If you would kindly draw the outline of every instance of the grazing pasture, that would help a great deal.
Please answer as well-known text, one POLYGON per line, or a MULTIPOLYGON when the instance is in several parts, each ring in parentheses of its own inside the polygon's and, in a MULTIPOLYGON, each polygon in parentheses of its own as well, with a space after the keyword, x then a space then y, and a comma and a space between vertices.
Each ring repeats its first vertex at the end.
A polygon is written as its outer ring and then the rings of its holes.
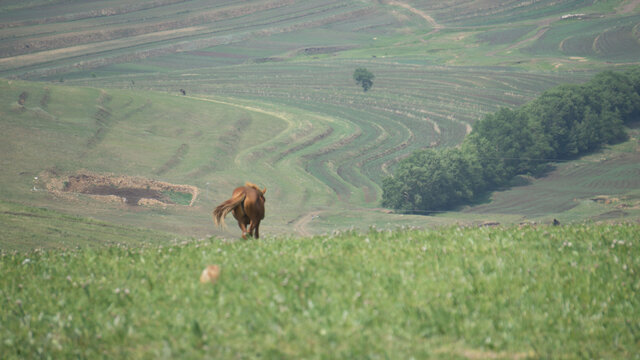
POLYGON ((22 253, 3 252, 0 257, 0 352, 5 360, 36 357, 199 358, 349 358, 397 357, 474 359, 479 358, 599 358, 634 359, 639 352, 640 324, 638 314, 640 303, 638 224, 588 225, 479 228, 444 227, 428 230, 349 232, 319 237, 267 237, 258 241, 221 241, 215 238, 158 245, 155 241, 132 247, 120 244, 71 250, 35 250, 22 253), (216 284, 199 282, 202 270, 213 263, 220 267, 216 284))
POLYGON ((167 244, 176 239, 176 235, 168 232, 163 232, 147 228, 128 226, 111 222, 101 221, 84 217, 65 214, 57 211, 39 207, 33 207, 10 202, 0 201, 0 223, 2 227, 0 234, 0 248, 3 252, 14 251, 28 252, 34 249, 74 249, 78 247, 100 247, 122 243, 134 246, 148 243, 167 244))
MULTIPOLYGON (((420 226, 461 221, 544 221, 588 199, 585 193, 568 194, 542 207, 546 212, 484 204, 476 210, 425 217, 389 214, 379 208, 382 178, 389 175, 397 162, 417 149, 457 146, 472 129, 476 120, 502 107, 517 107, 559 83, 582 83, 598 71, 637 65, 637 1, 513 1, 485 2, 464 0, 367 2, 275 0, 261 1, 144 0, 133 4, 123 1, 93 1, 91 6, 60 1, 29 1, 0 4, 0 77, 2 132, 3 168, 0 195, 6 201, 193 236, 223 235, 212 227, 207 214, 229 191, 248 180, 265 184, 274 200, 268 203, 279 215, 264 223, 265 233, 282 233, 293 226, 301 234, 325 233, 343 227, 391 226, 395 223, 420 226), (164 194, 173 205, 124 207, 115 202, 101 202, 85 193, 62 199, 40 190, 47 184, 33 179, 41 174, 57 180, 86 170, 107 176, 128 176, 196 187, 200 192, 194 203, 178 192, 164 194), (364 66, 375 75, 374 87, 364 94, 353 81, 352 72, 364 66), (563 20, 566 14, 586 14, 563 20)), ((593 214, 574 217, 576 221, 601 215, 595 209, 593 214)))

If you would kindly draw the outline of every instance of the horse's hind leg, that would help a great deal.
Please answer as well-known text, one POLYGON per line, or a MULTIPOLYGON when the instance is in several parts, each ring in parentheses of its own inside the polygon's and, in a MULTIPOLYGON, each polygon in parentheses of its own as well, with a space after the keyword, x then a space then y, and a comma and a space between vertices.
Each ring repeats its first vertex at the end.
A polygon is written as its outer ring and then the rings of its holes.
POLYGON ((250 225, 249 232, 255 239, 258 239, 259 237, 259 229, 260 221, 252 221, 250 225))
POLYGON ((238 224, 242 232, 242 238, 246 240, 247 239, 246 236, 247 232, 246 223, 245 225, 244 221, 238 221, 238 224))
POLYGON ((259 237, 259 228, 260 222, 258 221, 255 228, 255 238, 258 239, 259 237))

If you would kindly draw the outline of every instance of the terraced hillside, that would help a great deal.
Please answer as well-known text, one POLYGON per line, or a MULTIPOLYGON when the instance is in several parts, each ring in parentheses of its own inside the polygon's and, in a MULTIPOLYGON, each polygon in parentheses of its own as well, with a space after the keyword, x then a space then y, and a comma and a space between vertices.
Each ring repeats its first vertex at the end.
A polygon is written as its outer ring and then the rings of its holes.
MULTIPOLYGON (((213 232, 207 211, 229 194, 233 186, 248 180, 267 186, 270 230, 307 234, 344 226, 409 225, 458 221, 458 213, 429 218, 385 214, 379 210, 380 185, 398 160, 421 148, 457 145, 472 129, 475 121, 501 107, 516 107, 556 84, 584 82, 599 70, 638 65, 640 1, 496 1, 464 0, 432 1, 347 1, 253 0, 241 2, 192 0, 96 1, 88 3, 36 0, 28 2, 6 1, 0 4, 0 76, 11 80, 2 83, 3 162, 10 169, 3 178, 3 199, 49 206, 90 215, 139 225, 154 224, 165 230, 198 234, 213 232), (124 220, 118 204, 99 206, 80 196, 87 203, 63 202, 29 190, 33 177, 48 169, 63 177, 84 170, 197 186, 200 192, 193 208, 139 209, 123 208, 136 214, 124 220), (353 83, 352 74, 356 67, 365 67, 376 75, 373 88, 365 93, 353 83)), ((566 211, 566 203, 545 208, 545 213, 512 207, 473 211, 463 216, 471 222, 493 217, 491 213, 510 221, 545 217, 566 211)))

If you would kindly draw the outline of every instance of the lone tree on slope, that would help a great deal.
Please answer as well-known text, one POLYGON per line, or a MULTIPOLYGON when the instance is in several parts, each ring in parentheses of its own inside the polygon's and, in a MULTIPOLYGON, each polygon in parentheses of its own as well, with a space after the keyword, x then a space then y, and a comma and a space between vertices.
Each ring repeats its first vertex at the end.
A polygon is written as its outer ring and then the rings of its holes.
POLYGON ((363 89, 365 92, 369 90, 373 85, 373 81, 372 81, 375 77, 374 75, 365 68, 357 68, 354 72, 353 77, 357 84, 361 85, 363 89))

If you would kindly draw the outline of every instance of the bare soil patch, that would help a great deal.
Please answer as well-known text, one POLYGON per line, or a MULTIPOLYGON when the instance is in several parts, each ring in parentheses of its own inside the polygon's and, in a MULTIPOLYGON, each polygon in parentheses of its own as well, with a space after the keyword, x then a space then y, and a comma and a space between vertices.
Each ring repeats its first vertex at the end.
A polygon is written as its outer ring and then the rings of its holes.
POLYGON ((56 176, 50 172, 40 174, 45 183, 48 191, 62 197, 67 197, 72 194, 84 194, 89 195, 98 200, 112 202, 120 202, 131 206, 150 205, 179 205, 192 206, 197 198, 199 191, 197 187, 189 185, 182 185, 147 179, 142 177, 135 177, 123 175, 105 174, 99 174, 87 171, 80 171, 72 175, 56 176))

